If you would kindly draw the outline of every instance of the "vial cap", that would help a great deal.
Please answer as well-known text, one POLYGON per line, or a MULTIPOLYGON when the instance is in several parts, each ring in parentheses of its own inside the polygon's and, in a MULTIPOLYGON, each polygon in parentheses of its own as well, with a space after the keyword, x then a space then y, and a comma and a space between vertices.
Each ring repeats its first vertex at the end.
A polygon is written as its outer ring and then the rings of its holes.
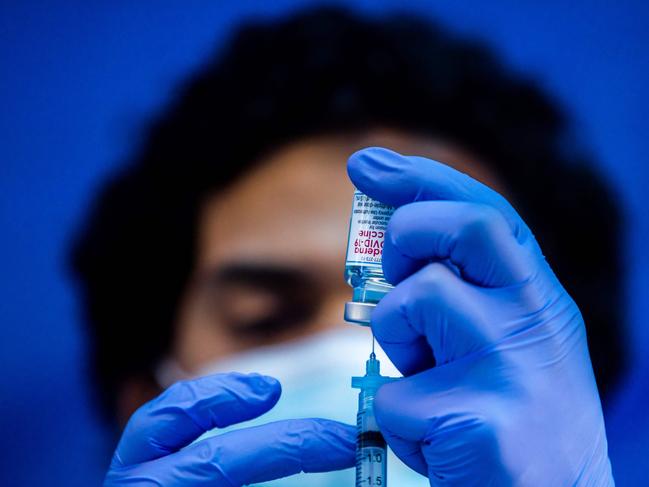
POLYGON ((359 324, 365 326, 369 326, 370 324, 371 315, 376 305, 373 303, 368 303, 354 302, 350 301, 345 303, 344 317, 345 321, 356 324, 359 324))

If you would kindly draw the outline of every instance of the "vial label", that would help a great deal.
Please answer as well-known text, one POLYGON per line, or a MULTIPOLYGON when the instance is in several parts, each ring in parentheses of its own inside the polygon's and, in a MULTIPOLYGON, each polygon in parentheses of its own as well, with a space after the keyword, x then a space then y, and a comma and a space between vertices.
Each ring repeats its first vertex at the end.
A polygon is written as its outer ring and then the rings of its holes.
POLYGON ((379 202, 370 198, 358 190, 354 191, 347 252, 346 264, 381 265, 385 233, 389 219, 395 211, 394 207, 379 202))

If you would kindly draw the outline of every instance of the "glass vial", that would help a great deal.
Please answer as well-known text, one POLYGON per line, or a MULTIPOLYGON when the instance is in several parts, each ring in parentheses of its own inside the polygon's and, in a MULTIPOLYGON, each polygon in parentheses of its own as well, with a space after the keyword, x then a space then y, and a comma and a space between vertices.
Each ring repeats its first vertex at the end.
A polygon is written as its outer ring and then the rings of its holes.
POLYGON ((395 208, 384 204, 370 198, 358 190, 354 191, 348 239, 345 269, 345 279, 353 289, 352 301, 346 303, 344 317, 346 321, 363 325, 369 325, 372 311, 381 298, 393 288, 384 278, 382 267, 382 254, 386 228, 395 208))

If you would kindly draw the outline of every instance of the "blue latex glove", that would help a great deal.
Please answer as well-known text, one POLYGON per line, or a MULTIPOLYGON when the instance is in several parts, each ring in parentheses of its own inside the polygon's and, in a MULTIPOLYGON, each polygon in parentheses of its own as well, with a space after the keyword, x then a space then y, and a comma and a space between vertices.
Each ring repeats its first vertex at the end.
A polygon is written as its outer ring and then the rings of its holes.
POLYGON ((577 306, 554 276, 529 228, 502 196, 466 175, 440 163, 420 157, 407 157, 379 147, 356 152, 349 160, 348 173, 358 189, 377 200, 398 207, 388 225, 383 253, 384 276, 397 287, 380 301, 372 316, 372 329, 386 353, 406 378, 380 388, 374 406, 378 423, 392 449, 407 465, 428 477, 433 486, 461 485, 600 486, 613 484, 601 407, 588 353, 584 324, 577 306))
POLYGON ((236 487, 283 477, 302 472, 321 472, 351 467, 354 463, 356 431, 354 427, 322 419, 305 419, 281 421, 229 432, 189 445, 204 432, 217 427, 223 427, 254 418, 269 410, 276 404, 281 392, 280 383, 273 378, 256 374, 243 374, 232 373, 214 375, 175 384, 157 398, 141 407, 129 420, 115 453, 104 486, 126 485, 131 486, 236 487))

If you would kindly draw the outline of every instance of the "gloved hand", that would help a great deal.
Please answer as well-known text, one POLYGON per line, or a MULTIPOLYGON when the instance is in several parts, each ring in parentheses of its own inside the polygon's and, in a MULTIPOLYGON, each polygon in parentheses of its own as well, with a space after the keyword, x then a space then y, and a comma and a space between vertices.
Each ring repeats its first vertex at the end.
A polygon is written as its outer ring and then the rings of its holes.
POLYGON ((398 207, 388 224, 383 251, 383 274, 396 288, 379 302, 372 316, 372 328, 378 341, 405 378, 380 388, 375 401, 376 419, 391 448, 406 464, 429 478, 431 486, 510 485, 549 486, 613 485, 602 412, 587 348, 584 324, 578 308, 554 275, 528 227, 504 198, 486 186, 445 165, 420 157, 403 156, 386 149, 368 148, 352 155, 347 166, 350 177, 358 189, 378 201, 398 207))
POLYGON ((131 418, 121 438, 105 480, 105 486, 127 485, 132 486, 234 487, 271 480, 301 472, 320 472, 351 467, 354 463, 355 447, 355 427, 321 419, 307 419, 280 421, 229 432, 188 445, 206 431, 216 427, 223 427, 257 417, 272 408, 280 397, 281 387, 277 380, 263 375, 230 373, 214 375, 175 384, 157 398, 141 407, 131 418))

